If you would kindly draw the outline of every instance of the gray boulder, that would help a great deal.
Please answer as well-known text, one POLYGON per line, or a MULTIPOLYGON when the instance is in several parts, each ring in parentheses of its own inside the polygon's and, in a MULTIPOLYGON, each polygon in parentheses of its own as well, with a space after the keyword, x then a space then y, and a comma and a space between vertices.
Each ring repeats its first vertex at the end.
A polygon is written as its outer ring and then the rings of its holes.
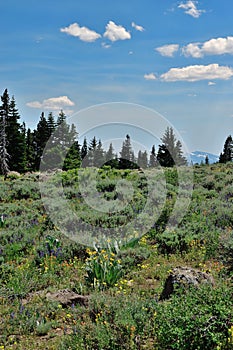
POLYGON ((209 274, 190 267, 177 267, 172 270, 172 271, 167 278, 164 285, 164 288, 161 294, 160 299, 160 300, 164 300, 169 298, 175 291, 177 289, 182 288, 185 290, 192 286, 193 287, 198 287, 200 284, 207 283, 213 286, 214 285, 214 281, 213 277, 209 274))

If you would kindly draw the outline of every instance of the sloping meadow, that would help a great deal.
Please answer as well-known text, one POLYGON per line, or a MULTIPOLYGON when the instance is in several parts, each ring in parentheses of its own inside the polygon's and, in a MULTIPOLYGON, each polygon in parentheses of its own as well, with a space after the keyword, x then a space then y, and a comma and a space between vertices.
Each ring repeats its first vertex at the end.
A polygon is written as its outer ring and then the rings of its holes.
MULTIPOLYGON (((176 207, 176 217, 182 217, 182 221, 171 220, 178 196, 186 200, 190 195, 190 187, 179 183, 178 171, 174 168, 142 170, 118 170, 107 167, 100 169, 84 169, 45 174, 34 173, 0 179, 0 349, 160 349, 233 349, 233 292, 232 287, 233 253, 233 164, 194 166, 192 199, 186 209, 181 204, 176 207), (211 275, 214 280, 214 286, 206 285, 175 290, 169 300, 160 300, 165 281, 174 267, 188 266, 211 275), (68 290, 78 296, 87 296, 87 303, 80 305, 78 297, 64 303, 58 296, 68 290), (47 296, 57 292, 58 298, 53 300, 47 296)), ((187 179, 190 175, 191 168, 186 167, 187 179)))

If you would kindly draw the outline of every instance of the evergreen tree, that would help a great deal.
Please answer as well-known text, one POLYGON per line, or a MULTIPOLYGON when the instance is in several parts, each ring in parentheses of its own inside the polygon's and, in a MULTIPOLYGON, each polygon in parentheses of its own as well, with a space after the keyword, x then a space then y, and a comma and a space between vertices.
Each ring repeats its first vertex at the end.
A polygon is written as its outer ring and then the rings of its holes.
POLYGON ((48 132, 49 138, 55 130, 56 128, 56 123, 53 115, 52 112, 50 112, 47 118, 47 124, 48 132))
POLYGON ((29 171, 34 171, 35 169, 35 156, 34 139, 34 135, 30 128, 29 127, 26 133, 26 169, 29 171))
POLYGON ((49 134, 48 123, 44 115, 44 112, 41 113, 40 119, 37 125, 37 127, 34 133, 34 139, 33 143, 35 152, 35 170, 39 170, 41 159, 44 149, 49 138, 49 134))
POLYGON ((81 162, 80 147, 78 141, 75 141, 70 148, 68 152, 64 161, 63 170, 75 169, 80 167, 81 162))
POLYGON ((209 159, 208 155, 206 155, 205 160, 205 164, 208 165, 209 165, 209 159))
POLYGON ((157 163, 155 148, 155 147, 153 144, 151 151, 149 162, 149 167, 152 167, 150 168, 156 167, 157 163))
POLYGON ((140 149, 138 152, 137 163, 140 168, 142 168, 142 152, 140 149))
POLYGON ((9 155, 7 151, 7 147, 6 130, 6 117, 5 110, 1 108, 0 111, 0 170, 1 174, 5 177, 9 171, 9 164, 8 166, 9 160, 9 155))
POLYGON ((101 140, 99 140, 96 148, 94 152, 93 166, 98 167, 98 168, 104 165, 105 161, 105 154, 104 149, 103 149, 101 140))
POLYGON ((11 99, 9 107, 9 115, 8 113, 6 132, 7 136, 8 144, 7 148, 10 155, 10 160, 9 165, 11 170, 15 171, 24 172, 26 169, 26 132, 24 123, 21 125, 19 122, 20 116, 16 107, 14 96, 11 99))
POLYGON ((57 126, 56 133, 57 143, 61 148, 63 150, 68 150, 76 140, 77 134, 76 128, 74 124, 69 125, 66 120, 66 116, 64 112, 61 110, 57 119, 57 126))
POLYGON ((94 166, 94 155, 96 151, 97 147, 97 140, 95 136, 94 135, 93 139, 91 139, 88 150, 87 158, 88 166, 94 166))
POLYGON ((80 157, 79 146, 76 139, 77 133, 76 128, 74 124, 69 125, 66 120, 66 114, 61 110, 57 119, 55 132, 50 133, 54 126, 54 121, 51 113, 47 122, 48 136, 50 136, 49 141, 49 149, 46 150, 46 161, 50 163, 47 165, 51 168, 57 168, 70 169, 75 168, 79 165, 80 161, 80 157))
POLYGON ((219 161, 221 163, 225 163, 231 161, 232 161, 233 157, 233 142, 232 137, 233 136, 229 135, 226 140, 224 144, 223 152, 220 154, 219 161))
POLYGON ((133 169, 137 168, 137 164, 135 162, 134 152, 133 151, 131 145, 130 137, 127 133, 125 141, 123 143, 122 148, 120 153, 119 166, 120 169, 133 169))
POLYGON ((104 164, 111 166, 113 168, 118 168, 119 166, 119 164, 117 154, 114 153, 114 149, 112 143, 110 143, 109 148, 106 153, 105 156, 105 161, 106 163, 104 164))
POLYGON ((81 150, 81 157, 82 163, 82 167, 87 167, 88 165, 88 161, 87 157, 88 151, 87 140, 85 136, 81 150))
POLYGON ((169 167, 173 167, 174 165, 178 166, 187 164, 187 161, 183 155, 181 142, 178 140, 177 142, 173 129, 168 127, 165 131, 164 135, 161 139, 163 145, 159 145, 159 148, 157 157, 158 161, 161 166, 169 167))

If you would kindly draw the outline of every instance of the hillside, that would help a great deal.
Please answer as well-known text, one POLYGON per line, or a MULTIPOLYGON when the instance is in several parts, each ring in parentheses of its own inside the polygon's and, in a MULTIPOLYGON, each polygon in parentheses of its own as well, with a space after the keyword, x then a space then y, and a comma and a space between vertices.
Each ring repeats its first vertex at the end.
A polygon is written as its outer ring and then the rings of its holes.
MULTIPOLYGON (((0 224, 0 349, 47 349, 72 350, 100 349, 107 350, 136 349, 178 350, 214 349, 230 350, 233 346, 233 290, 232 286, 233 256, 233 189, 232 184, 233 164, 195 166, 192 199, 185 214, 181 205, 176 212, 182 211, 183 219, 177 226, 165 226, 172 213, 178 193, 178 175, 176 169, 152 170, 143 173, 136 170, 113 170, 107 167, 97 172, 96 181, 97 195, 89 198, 89 202, 84 198, 93 194, 93 173, 90 169, 61 172, 44 176, 47 197, 42 200, 37 173, 18 176, 13 174, 6 180, 0 179, 0 199, 1 203, 0 224), (193 270, 215 283, 175 284, 175 290, 166 298, 162 298, 165 282, 177 266, 193 270), (142 235, 140 229, 149 217, 143 213, 150 197, 149 207, 159 208, 159 215, 146 235, 142 235), (56 188, 61 198, 54 203, 57 217, 63 221, 52 222, 44 206, 46 202, 54 193, 56 188), (126 205, 117 211, 101 212, 101 204, 119 200, 119 193, 125 194, 126 205), (84 223, 76 226, 69 216, 71 211, 84 223), (114 227, 116 236, 103 237, 101 227, 107 232, 114 227), (157 189, 155 196, 151 197, 148 179, 152 179, 153 188, 157 189), (67 209, 62 213, 62 194, 65 198, 67 209), (91 244, 88 248, 83 244, 86 233, 91 244), (134 221, 126 233, 119 229, 134 221), (97 200, 99 208, 90 207, 93 199, 97 200), (130 182, 133 195, 126 191, 130 182), (160 179, 165 176, 165 188, 160 179), (59 184, 63 185, 63 195, 60 191, 59 184), (166 189, 165 198, 161 191, 166 189), (57 226, 62 222, 65 227, 57 226), (93 232, 87 230, 94 227, 93 232)), ((184 199, 188 197, 188 188, 180 185, 179 196, 184 199)), ((187 177, 192 168, 186 167, 187 177)))

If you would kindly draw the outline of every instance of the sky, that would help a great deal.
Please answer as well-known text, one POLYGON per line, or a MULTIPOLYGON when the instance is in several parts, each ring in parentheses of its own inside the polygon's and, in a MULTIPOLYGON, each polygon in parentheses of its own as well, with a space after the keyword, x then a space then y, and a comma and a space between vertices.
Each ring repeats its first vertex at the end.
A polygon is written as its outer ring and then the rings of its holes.
MULTIPOLYGON (((10 0, 1 2, 0 40, 0 94, 7 88, 10 96, 14 95, 21 118, 29 128, 35 128, 42 111, 47 114, 52 111, 56 117, 62 108, 69 118, 79 111, 102 103, 119 102, 140 105, 155 111, 168 120, 180 134, 190 151, 198 150, 218 154, 222 151, 224 142, 227 136, 233 133, 233 26, 232 22, 233 2, 229 0, 194 1, 150 0, 119 0, 115 1, 97 0, 40 0, 10 0)), ((151 117, 145 124, 148 130, 153 121, 151 117)), ((115 122, 108 114, 109 122, 115 122)))

